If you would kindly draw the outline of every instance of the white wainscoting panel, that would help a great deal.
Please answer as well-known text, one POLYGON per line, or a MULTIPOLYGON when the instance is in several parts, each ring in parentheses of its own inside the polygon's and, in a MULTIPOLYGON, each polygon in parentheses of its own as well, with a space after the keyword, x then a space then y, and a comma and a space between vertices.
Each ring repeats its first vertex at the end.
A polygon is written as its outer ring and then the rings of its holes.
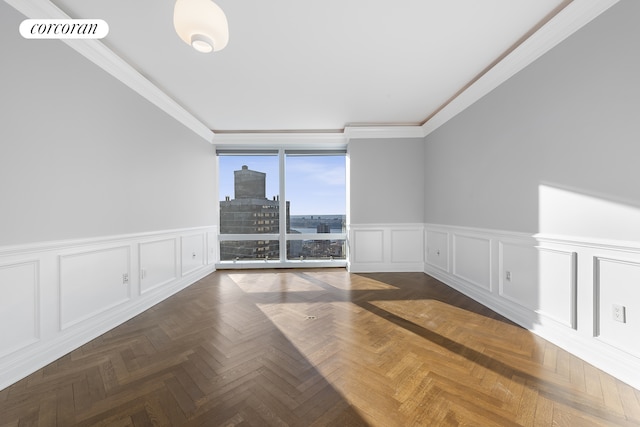
POLYGON ((453 234, 453 249, 454 257, 453 274, 458 277, 478 287, 491 291, 491 240, 483 237, 479 237, 461 234, 453 234))
POLYGON ((349 235, 349 251, 350 255, 349 272, 399 272, 424 271, 423 255, 424 251, 423 237, 424 229, 422 224, 360 224, 350 226, 349 235))
POLYGON ((130 246, 125 246, 60 256, 60 306, 61 328, 64 329, 123 303, 130 299, 131 291, 131 285, 130 246))
POLYGON ((205 257, 206 253, 205 246, 205 233, 192 234, 194 235, 181 236, 181 244, 182 274, 183 276, 192 273, 205 266, 205 257))
POLYGON ((597 258, 596 278, 597 334, 601 340, 621 350, 640 358, 640 263, 617 259, 597 258), (620 314, 618 322, 614 317, 614 306, 623 307, 624 313, 620 314))
POLYGON ((449 272, 449 234, 450 233, 426 228, 426 254, 425 258, 427 263, 440 269, 449 272))
POLYGON ((0 357, 20 349, 39 340, 39 284, 38 277, 39 263, 35 261, 14 264, 0 265, 0 357))
POLYGON ((425 223, 427 242, 425 272, 537 334, 636 388, 640 388, 640 280, 640 242, 595 241, 585 238, 523 233, 425 223), (624 322, 614 320, 613 305, 623 306, 625 311, 624 322), (442 259, 442 255, 447 253, 447 244, 450 249, 452 270, 442 259))
POLYGON ((167 284, 176 279, 178 274, 177 261, 177 242, 175 238, 141 243, 139 247, 140 277, 140 292, 142 294, 167 284))
POLYGON ((384 260, 384 230, 380 229, 355 229, 353 233, 351 252, 353 263, 358 264, 381 264, 384 260))
POLYGON ((499 295, 508 300, 534 311, 538 309, 538 252, 535 246, 524 243, 510 243, 501 241, 499 244, 500 249, 499 254, 500 266, 499 295))
POLYGON ((217 228, 212 226, 55 242, 47 242, 0 248, 0 390, 135 316, 214 271, 214 265, 206 265, 206 233, 216 233, 217 228), (184 270, 180 269, 181 258, 185 258, 184 270))
POLYGON ((576 280, 577 262, 577 253, 569 251, 563 251, 538 247, 538 275, 539 279, 538 286, 538 306, 537 313, 570 328, 576 328, 577 303, 577 284, 576 280))
POLYGON ((574 329, 576 322, 576 254, 572 252, 549 249, 528 244, 524 241, 518 244, 506 242, 499 242, 500 254, 499 270, 500 274, 499 287, 501 296, 532 311, 538 316, 542 316, 574 329))
POLYGON ((391 229, 390 233, 391 239, 391 262, 395 264, 398 263, 422 263, 424 247, 423 236, 423 227, 412 229, 391 229))

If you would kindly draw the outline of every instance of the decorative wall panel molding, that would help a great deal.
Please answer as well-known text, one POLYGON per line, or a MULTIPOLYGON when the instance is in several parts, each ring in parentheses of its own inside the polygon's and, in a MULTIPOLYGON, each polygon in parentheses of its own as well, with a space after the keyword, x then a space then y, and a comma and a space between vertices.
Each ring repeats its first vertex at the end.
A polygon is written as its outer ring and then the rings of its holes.
POLYGON ((39 324, 39 265, 39 261, 28 261, 11 264, 0 264, 0 357, 19 350, 39 340, 40 331, 39 324))
POLYGON ((449 233, 444 231, 433 230, 427 228, 425 233, 426 235, 426 253, 425 255, 426 263, 432 266, 440 269, 445 272, 449 272, 449 233))
POLYGON ((362 264, 383 263, 384 261, 385 244, 384 239, 385 229, 356 229, 352 230, 351 249, 351 257, 353 261, 353 264, 362 264))
POLYGON ((514 233, 505 231, 431 224, 425 224, 427 240, 425 272, 559 346, 636 388, 640 388, 640 345, 637 339, 640 334, 640 288, 640 243, 591 240, 587 238, 536 234, 514 233), (443 260, 448 247, 451 258, 451 270, 443 260), (483 286, 488 276, 490 287, 483 286), (488 259, 490 264, 488 270, 484 264, 488 259))
POLYGON ((361 225, 351 225, 349 232, 350 254, 349 272, 385 272, 394 271, 399 272, 424 271, 423 255, 424 249, 423 237, 424 229, 422 224, 365 224, 361 225))
POLYGON ((129 300, 131 293, 131 270, 130 261, 131 257, 129 245, 98 250, 94 250, 60 256, 60 321, 61 329, 65 329, 129 300))
POLYGON ((577 325, 576 317, 577 311, 577 252, 563 251, 538 247, 538 260, 539 264, 538 273, 538 302, 537 313, 561 324, 566 327, 575 329, 577 325))
POLYGON ((501 297, 518 304, 534 312, 537 308, 538 282, 538 251, 534 244, 527 241, 513 242, 507 242, 499 241, 499 294, 501 297))
POLYGON ((177 278, 178 266, 178 258, 176 240, 172 238, 140 243, 139 246, 139 260, 140 268, 139 272, 140 282, 140 293, 143 294, 159 287, 166 285, 177 278))
POLYGON ((207 252, 205 247, 206 243, 206 238, 205 240, 206 233, 200 233, 187 236, 181 236, 181 254, 182 275, 185 276, 201 268, 205 265, 205 257, 207 252))
POLYGON ((214 265, 205 262, 211 239, 204 237, 212 232, 216 242, 217 227, 212 226, 57 242, 47 242, 0 248, 0 390, 122 323, 214 271, 214 265), (188 252, 190 256, 185 270, 179 270, 183 255, 180 250, 188 252))
POLYGON ((518 244, 507 242, 499 242, 499 293, 502 297, 520 305, 539 315, 571 328, 575 328, 576 302, 576 252, 555 250, 541 247, 530 243, 522 242, 518 244))
POLYGON ((453 234, 453 258, 454 262, 453 267, 453 274, 458 277, 478 287, 491 291, 491 240, 484 237, 479 237, 471 235, 459 234, 453 234))
POLYGON ((640 329, 640 261, 629 261, 627 257, 623 259, 615 259, 600 257, 596 257, 595 297, 596 305, 596 335, 602 341, 618 349, 629 353, 636 357, 640 358, 640 341, 638 340, 640 329))
POLYGON ((391 264, 408 263, 419 264, 423 262, 424 243, 423 238, 423 227, 418 228, 396 229, 390 229, 391 259, 391 264))

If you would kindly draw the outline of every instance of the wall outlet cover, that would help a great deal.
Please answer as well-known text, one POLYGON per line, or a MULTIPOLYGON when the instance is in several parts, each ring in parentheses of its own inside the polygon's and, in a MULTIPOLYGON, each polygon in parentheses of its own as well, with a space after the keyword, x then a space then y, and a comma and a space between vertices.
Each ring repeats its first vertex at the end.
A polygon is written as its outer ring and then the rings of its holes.
POLYGON ((621 305, 615 304, 613 306, 613 318, 614 320, 622 323, 626 323, 626 307, 621 305))

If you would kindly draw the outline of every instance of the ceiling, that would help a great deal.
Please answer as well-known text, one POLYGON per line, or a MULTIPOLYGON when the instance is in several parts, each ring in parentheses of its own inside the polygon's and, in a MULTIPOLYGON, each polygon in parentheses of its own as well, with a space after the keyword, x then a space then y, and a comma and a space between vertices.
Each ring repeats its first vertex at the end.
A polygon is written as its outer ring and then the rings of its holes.
MULTIPOLYGON (((493 70, 516 48, 525 45, 532 34, 537 35, 578 3, 607 4, 616 2, 607 0, 402 0, 393 3, 379 0, 327 0, 319 1, 283 0, 215 0, 227 15, 231 40, 224 50, 208 54, 198 53, 179 39, 172 26, 174 0, 5 0, 20 10, 19 2, 37 5, 28 15, 46 12, 52 17, 90 18, 103 19, 109 24, 109 34, 90 49, 119 57, 149 86, 181 107, 183 116, 187 115, 217 134, 241 132, 342 132, 345 128, 357 126, 387 126, 424 127, 493 70)), ((486 93, 516 71, 510 70, 497 83, 487 86, 486 93)), ((557 25, 566 26, 575 19, 566 19, 557 25)))

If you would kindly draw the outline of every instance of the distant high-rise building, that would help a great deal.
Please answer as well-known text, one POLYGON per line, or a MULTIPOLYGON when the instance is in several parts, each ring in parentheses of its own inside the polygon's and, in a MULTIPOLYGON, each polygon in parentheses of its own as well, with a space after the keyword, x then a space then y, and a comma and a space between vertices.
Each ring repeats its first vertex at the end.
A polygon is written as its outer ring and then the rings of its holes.
MULTIPOLYGON (((280 201, 275 196, 272 201, 266 198, 266 173, 250 170, 245 164, 241 170, 234 171, 234 200, 227 197, 220 204, 220 234, 278 234, 280 225, 279 216, 280 201)), ((222 241, 220 247, 220 260, 279 258, 279 239, 273 240, 241 241, 222 241)), ((286 201, 286 210, 287 226, 289 223, 289 202, 286 201)))
POLYGON ((250 170, 249 171, 248 166, 243 165, 241 170, 234 171, 234 195, 235 199, 266 199, 266 173, 250 170))

